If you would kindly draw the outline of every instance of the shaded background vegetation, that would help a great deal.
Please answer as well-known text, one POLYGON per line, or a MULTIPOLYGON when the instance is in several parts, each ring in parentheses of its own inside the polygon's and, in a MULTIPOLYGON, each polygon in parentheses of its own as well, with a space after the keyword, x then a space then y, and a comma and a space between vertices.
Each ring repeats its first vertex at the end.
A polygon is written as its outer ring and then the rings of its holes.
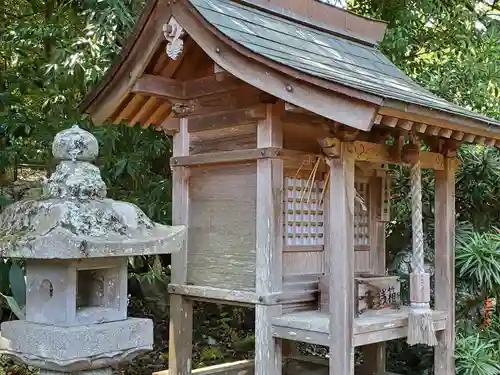
MULTIPOLYGON (((0 0, 0 207, 31 193, 45 166, 51 167, 50 143, 56 132, 74 123, 90 129, 99 139, 101 150, 98 162, 112 198, 134 202, 156 221, 170 223, 170 171, 167 161, 171 153, 170 138, 150 130, 112 126, 95 128, 76 108, 88 90, 105 72, 122 46, 144 4, 141 0, 0 0), (23 174, 24 164, 41 166, 40 175, 33 174, 33 168, 23 174)), ((388 21, 389 28, 381 49, 407 74, 436 94, 466 107, 500 119, 500 7, 495 0, 349 0, 346 7, 356 12, 388 21)), ((500 331, 496 323, 483 326, 481 308, 486 297, 497 297, 500 289, 500 237, 496 229, 500 216, 500 155, 498 150, 480 146, 463 146, 459 153, 462 164, 457 177, 457 352, 457 373, 465 375, 500 374, 500 331)), ((204 365, 252 355, 252 311, 205 304, 196 307, 194 348, 196 365, 204 365)), ((156 350, 138 361, 129 371, 150 371, 165 368, 167 362, 168 308, 166 294, 169 272, 169 257, 153 259, 139 258, 130 264, 131 314, 152 317, 156 324, 156 350)), ((408 173, 405 168, 393 168, 392 221, 387 227, 390 271, 404 276, 408 269, 408 253, 411 242, 408 173)), ((426 348, 407 348, 403 341, 396 341, 390 345, 389 365, 391 369, 403 374, 431 374, 432 352, 426 348)), ((425 174, 424 195, 427 258, 433 260, 433 175, 425 174)), ((0 293, 10 295, 19 293, 17 284, 9 281, 10 260, 4 260, 0 265, 0 293)), ((11 307, 5 300, 1 319, 12 319, 11 307)), ((8 371, 17 371, 18 367, 10 367, 8 371)))

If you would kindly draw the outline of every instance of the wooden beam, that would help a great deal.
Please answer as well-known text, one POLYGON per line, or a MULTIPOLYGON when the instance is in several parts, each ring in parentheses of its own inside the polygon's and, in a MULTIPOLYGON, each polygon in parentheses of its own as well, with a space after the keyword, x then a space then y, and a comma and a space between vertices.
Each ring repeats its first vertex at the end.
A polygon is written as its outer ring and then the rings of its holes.
POLYGON ((184 99, 184 88, 183 83, 177 80, 148 74, 145 74, 137 80, 130 92, 139 94, 146 95, 168 100, 175 99, 184 99))
POLYGON ((456 140, 462 140, 465 134, 463 132, 455 131, 453 132, 451 137, 456 140))
POLYGON ((171 111, 171 107, 170 103, 166 102, 164 102, 157 107, 151 115, 146 121, 143 127, 146 128, 153 124, 158 127, 164 119, 171 111))
MULTIPOLYGON (((258 202, 256 216, 256 291, 258 295, 268 295, 274 293, 280 293, 282 289, 283 211, 283 160, 275 159, 260 159, 257 163, 257 198, 258 202)), ((272 332, 272 318, 281 314, 281 305, 269 306, 257 305, 255 315, 255 375, 282 375, 282 355, 281 340, 273 337, 272 332)), ((283 131, 281 121, 281 116, 284 110, 284 103, 266 105, 266 119, 259 122, 257 128, 257 147, 283 147, 283 131)))
POLYGON ((154 97, 150 97, 133 118, 129 121, 127 122, 131 125, 129 126, 133 126, 137 123, 142 123, 146 120, 148 120, 144 117, 146 116, 150 113, 149 112, 153 110, 158 101, 158 99, 154 97))
POLYGON ((444 112, 425 108, 417 105, 399 103, 394 101, 386 100, 380 109, 379 114, 396 117, 402 119, 428 124, 429 127, 434 126, 438 128, 443 128, 465 133, 469 133, 474 135, 500 139, 500 127, 496 126, 489 126, 486 122, 449 114, 444 112))
POLYGON ((410 131, 413 127, 413 122, 408 120, 398 121, 397 127, 401 128, 407 131, 410 131))
POLYGON ((298 151, 281 149, 272 147, 264 147, 264 148, 236 150, 232 151, 226 151, 206 153, 199 154, 182 157, 172 157, 170 164, 174 167, 178 167, 197 166, 215 164, 236 163, 268 159, 291 160, 311 160, 311 158, 317 158, 319 155, 312 154, 298 151))
POLYGON ((309 302, 313 302, 317 301, 318 297, 318 289, 314 290, 292 291, 285 291, 277 293, 273 293, 265 296, 260 296, 262 303, 268 305, 278 305, 290 303, 309 302))
MULTIPOLYGON (((181 295, 170 295, 170 324, 169 347, 169 373, 172 375, 191 375, 192 365, 192 345, 193 311, 192 301, 181 295)), ((173 172, 172 180, 173 190, 172 224, 176 225, 189 225, 189 172, 187 168, 176 168, 173 172)), ((171 281, 175 284, 187 284, 187 241, 185 241, 183 249, 171 256, 172 269, 171 274, 171 281)), ((173 155, 178 156, 189 155, 189 137, 187 120, 183 119, 180 126, 180 131, 173 138, 173 155)))
POLYGON ((439 137, 448 138, 450 138, 453 132, 453 130, 449 129, 442 128, 439 132, 439 137))
POLYGON ((132 88, 131 92, 169 100, 184 101, 195 99, 216 94, 222 94, 236 90, 246 84, 240 80, 228 75, 223 80, 220 73, 217 77, 215 75, 187 81, 180 81, 175 79, 171 79, 155 75, 145 74, 138 79, 132 88))
MULTIPOLYGON (((370 266, 372 274, 384 275, 386 270, 386 256, 385 229, 385 223, 379 220, 382 200, 383 179, 376 176, 372 176, 369 185, 369 200, 368 198, 369 210, 370 250, 370 266)), ((384 374, 386 367, 386 342, 380 342, 361 347, 363 358, 362 375, 384 374)))
POLYGON ((428 126, 426 132, 428 134, 432 136, 433 136, 437 137, 441 129, 437 126, 428 126))
POLYGON ((354 349, 353 340, 354 306, 354 235, 353 230, 354 224, 354 204, 355 190, 354 186, 355 164, 355 156, 346 143, 341 145, 342 154, 340 158, 330 158, 330 181, 328 214, 329 220, 325 229, 325 254, 328 258, 330 275, 329 288, 329 300, 330 320, 329 324, 330 336, 329 342, 330 356, 330 362, 329 375, 354 375, 354 349))
POLYGON ((377 124, 381 124, 383 117, 382 115, 377 114, 374 121, 374 124, 379 125, 377 124))
POLYGON ((266 115, 266 108, 264 104, 253 107, 233 110, 199 116, 190 117, 189 128, 189 133, 200 131, 225 128, 240 125, 244 125, 257 122, 257 121, 265 119, 266 115))
POLYGON ((456 158, 445 158, 444 170, 435 172, 435 289, 435 308, 447 311, 446 330, 437 333, 438 344, 435 350, 435 375, 455 375, 454 353, 455 345, 455 219, 455 177, 457 165, 456 158))
POLYGON ((394 117, 387 116, 383 116, 381 123, 382 124, 389 127, 396 127, 396 126, 398 122, 398 118, 394 117))
POLYGON ((423 123, 419 123, 415 125, 415 130, 419 133, 425 133, 426 129, 427 129, 427 125, 423 123))
POLYGON ((474 141, 476 137, 476 135, 472 134, 466 134, 463 139, 465 142, 469 142, 470 143, 474 142, 474 141))
MULTIPOLYGON (((360 141, 356 141, 347 144, 354 156, 356 161, 365 161, 373 163, 398 165, 403 163, 398 153, 394 153, 392 148, 386 145, 360 141)), ((444 170, 444 157, 442 154, 430 152, 421 152, 420 157, 421 163, 421 167, 438 170, 444 170)), ((335 138, 326 138, 321 141, 324 153, 329 156, 336 157, 340 157, 341 155, 340 147, 341 141, 335 138)))
MULTIPOLYGON (((265 105, 262 104, 250 107, 226 111, 201 115, 189 115, 185 118, 189 118, 189 132, 194 133, 200 131, 220 129, 230 128, 235 126, 251 124, 265 118, 265 105)), ((174 132, 178 131, 180 118, 178 117, 169 117, 161 124, 161 128, 165 130, 174 132)))
POLYGON ((492 138, 488 139, 485 142, 486 145, 490 147, 494 147, 497 141, 494 139, 490 139, 492 138))
POLYGON ((122 121, 127 119, 134 114, 134 112, 139 110, 139 109, 147 99, 143 96, 141 95, 137 95, 133 97, 132 98, 125 108, 121 111, 120 112, 114 120, 113 122, 114 124, 118 124, 122 121))
POLYGON ((169 284, 168 287, 168 293, 173 294, 182 295, 194 299, 213 300, 211 301, 237 302, 241 304, 252 305, 260 303, 259 299, 256 293, 253 292, 233 290, 218 288, 204 286, 169 284))
MULTIPOLYGON (((250 360, 236 361, 238 362, 227 363, 211 366, 196 369, 192 371, 192 375, 249 375, 253 374, 254 361, 250 360)), ((172 373, 168 370, 164 370, 162 371, 153 372, 152 375, 175 375, 172 373)))

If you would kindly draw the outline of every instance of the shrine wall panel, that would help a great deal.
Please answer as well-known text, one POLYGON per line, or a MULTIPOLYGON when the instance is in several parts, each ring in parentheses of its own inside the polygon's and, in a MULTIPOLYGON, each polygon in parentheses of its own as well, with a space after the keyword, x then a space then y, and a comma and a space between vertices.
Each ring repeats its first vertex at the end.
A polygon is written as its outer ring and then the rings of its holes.
POLYGON ((250 124, 220 129, 207 130, 196 132, 190 134, 190 155, 215 152, 230 151, 244 149, 253 149, 257 147, 257 128, 256 124, 250 124))
POLYGON ((256 181, 257 167, 255 162, 245 164, 225 165, 191 169, 190 182, 190 197, 188 243, 188 284, 199 285, 241 290, 255 290, 256 241, 256 181))

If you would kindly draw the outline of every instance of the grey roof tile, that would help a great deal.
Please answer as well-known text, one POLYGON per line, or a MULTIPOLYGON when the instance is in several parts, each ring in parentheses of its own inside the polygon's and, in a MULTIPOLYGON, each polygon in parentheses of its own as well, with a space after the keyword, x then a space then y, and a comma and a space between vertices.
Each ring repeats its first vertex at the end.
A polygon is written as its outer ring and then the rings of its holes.
POLYGON ((375 47, 356 42, 333 34, 300 24, 230 0, 189 0, 205 20, 217 28, 221 33, 250 50, 269 59, 313 76, 334 82, 385 98, 434 109, 500 126, 500 121, 491 119, 451 103, 433 94, 413 81, 400 70, 375 47))

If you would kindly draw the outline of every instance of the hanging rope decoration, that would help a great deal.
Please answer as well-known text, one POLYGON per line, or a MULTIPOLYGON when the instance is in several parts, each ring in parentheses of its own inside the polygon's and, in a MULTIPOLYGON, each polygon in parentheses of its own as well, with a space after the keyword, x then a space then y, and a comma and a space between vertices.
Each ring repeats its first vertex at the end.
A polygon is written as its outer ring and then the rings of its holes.
POLYGON ((422 196, 420 155, 420 146, 414 134, 410 134, 410 143, 403 147, 401 157, 404 162, 410 164, 411 168, 411 198, 412 220, 412 246, 413 250, 412 267, 412 271, 410 275, 410 310, 408 318, 408 332, 407 341, 409 345, 423 344, 434 347, 437 343, 434 327, 432 313, 430 306, 430 274, 426 272, 424 261, 424 240, 422 221, 422 196))

